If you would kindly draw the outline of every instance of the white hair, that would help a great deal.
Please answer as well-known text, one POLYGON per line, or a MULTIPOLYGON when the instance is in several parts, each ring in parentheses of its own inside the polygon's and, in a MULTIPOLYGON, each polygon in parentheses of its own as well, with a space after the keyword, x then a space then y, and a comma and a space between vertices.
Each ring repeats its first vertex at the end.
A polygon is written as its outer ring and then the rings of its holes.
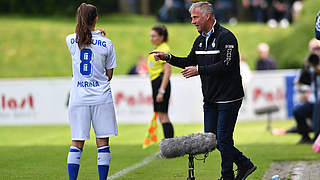
POLYGON ((266 43, 261 43, 259 44, 257 49, 261 51, 269 51, 269 45, 266 43))
POLYGON ((191 13, 194 9, 199 7, 200 9, 201 14, 202 12, 202 16, 206 16, 204 15, 209 14, 213 17, 214 17, 213 6, 211 3, 205 1, 201 1, 199 2, 193 3, 189 9, 190 15, 191 13))

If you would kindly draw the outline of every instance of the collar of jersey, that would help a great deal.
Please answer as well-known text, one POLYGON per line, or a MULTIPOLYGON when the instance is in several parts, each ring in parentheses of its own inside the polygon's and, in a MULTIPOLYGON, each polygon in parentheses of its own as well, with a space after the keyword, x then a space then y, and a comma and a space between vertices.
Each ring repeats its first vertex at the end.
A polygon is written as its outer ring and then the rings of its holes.
POLYGON ((158 49, 164 46, 167 46, 166 42, 161 43, 159 46, 155 47, 158 49))
POLYGON ((101 34, 101 31, 97 30, 95 31, 91 31, 92 34, 97 35, 101 34))

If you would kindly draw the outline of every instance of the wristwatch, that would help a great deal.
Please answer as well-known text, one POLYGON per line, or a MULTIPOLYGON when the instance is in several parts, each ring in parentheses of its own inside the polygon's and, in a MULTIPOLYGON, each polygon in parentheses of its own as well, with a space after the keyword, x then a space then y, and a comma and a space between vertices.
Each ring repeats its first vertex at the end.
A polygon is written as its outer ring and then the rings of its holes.
POLYGON ((165 90, 159 88, 158 91, 158 93, 163 94, 165 94, 165 90))
POLYGON ((168 57, 164 60, 167 62, 171 62, 170 61, 172 57, 173 56, 169 53, 167 53, 168 57))

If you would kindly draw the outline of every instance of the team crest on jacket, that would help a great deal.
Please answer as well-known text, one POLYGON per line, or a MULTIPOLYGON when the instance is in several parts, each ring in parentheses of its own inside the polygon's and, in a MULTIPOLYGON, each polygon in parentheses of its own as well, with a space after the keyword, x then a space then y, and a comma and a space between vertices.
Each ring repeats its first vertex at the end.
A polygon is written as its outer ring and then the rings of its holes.
POLYGON ((202 43, 200 43, 199 45, 200 49, 202 47, 202 43))

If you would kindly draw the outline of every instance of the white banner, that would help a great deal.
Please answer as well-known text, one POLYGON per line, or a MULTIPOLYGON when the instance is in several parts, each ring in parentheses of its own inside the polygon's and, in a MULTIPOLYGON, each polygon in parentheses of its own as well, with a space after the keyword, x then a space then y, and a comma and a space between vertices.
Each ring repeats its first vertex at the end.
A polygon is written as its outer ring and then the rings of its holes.
POLYGON ((287 119, 286 98, 286 86, 285 77, 292 74, 297 72, 293 70, 287 71, 289 70, 279 70, 277 71, 257 71, 253 74, 252 78, 245 88, 245 96, 239 115, 239 120, 248 120, 267 119, 267 110, 278 108, 278 111, 272 113, 272 119, 287 119), (255 113, 258 111, 265 111, 266 113, 259 115, 255 113))
MULTIPOLYGON (((114 100, 116 106, 119 123, 145 123, 151 120, 153 113, 152 90, 150 80, 146 77, 127 76, 125 77, 119 77, 112 80, 112 85, 114 100)), ((173 76, 171 79, 171 95, 169 107, 169 118, 176 123, 194 123, 202 121, 202 98, 201 85, 199 77, 188 79, 183 78, 179 76, 173 76)))
MULTIPOLYGON (((68 123, 68 110, 66 105, 71 84, 71 79, 67 78, 37 78, 33 79, 4 79, 0 80, 0 125, 46 124, 64 124, 68 123)), ((266 119, 266 115, 258 116, 255 112, 275 105, 280 110, 271 116, 276 119, 283 119, 287 118, 286 102, 285 95, 286 91, 285 82, 285 76, 297 72, 295 71, 273 71, 271 72, 255 72, 252 77, 245 90, 246 96, 243 102, 239 116, 239 120, 247 120, 266 119)), ((116 106, 117 117, 119 123, 146 123, 150 121, 153 113, 153 109, 151 91, 151 83, 147 77, 127 76, 116 76, 111 82, 113 94, 114 102, 116 106)), ((175 123, 203 123, 203 99, 201 89, 201 83, 199 77, 186 79, 178 75, 176 75, 171 78, 171 96, 169 108, 169 117, 175 123)))
POLYGON ((10 79, 0 80, 0 95, 1 99, 0 114, 0 125, 9 125, 32 124, 63 124, 67 123, 67 105, 66 107, 67 98, 71 85, 71 79, 65 78, 49 78, 47 79, 10 79))

